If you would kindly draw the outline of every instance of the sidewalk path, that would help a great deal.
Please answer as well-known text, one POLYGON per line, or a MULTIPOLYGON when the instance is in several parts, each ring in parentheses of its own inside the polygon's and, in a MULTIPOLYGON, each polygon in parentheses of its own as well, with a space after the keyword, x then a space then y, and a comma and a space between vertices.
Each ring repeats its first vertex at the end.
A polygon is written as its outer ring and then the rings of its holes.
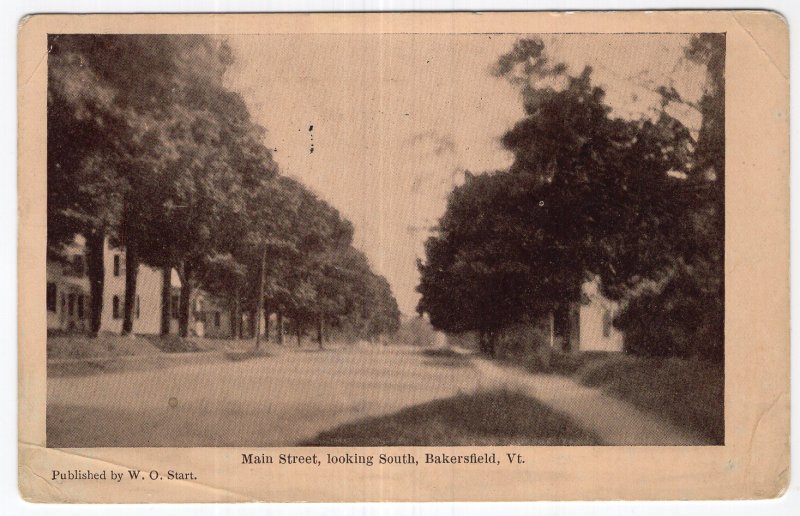
POLYGON ((533 374, 510 367, 498 365, 482 357, 474 356, 472 361, 481 374, 481 386, 485 388, 506 388, 520 390, 568 417, 585 429, 593 432, 607 445, 671 446, 676 445, 709 445, 708 441, 701 437, 690 433, 666 421, 645 412, 624 401, 611 397, 599 389, 584 386, 569 378, 554 374, 533 374))

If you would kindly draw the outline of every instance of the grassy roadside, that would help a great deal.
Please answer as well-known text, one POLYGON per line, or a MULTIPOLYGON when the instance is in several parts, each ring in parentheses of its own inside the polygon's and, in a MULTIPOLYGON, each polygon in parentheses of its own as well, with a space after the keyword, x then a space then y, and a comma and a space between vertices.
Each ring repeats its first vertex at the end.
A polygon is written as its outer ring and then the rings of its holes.
POLYGON ((364 419, 323 432, 313 439, 301 444, 308 446, 412 446, 531 445, 551 446, 570 445, 595 445, 600 443, 597 437, 579 427, 566 417, 550 409, 534 399, 517 392, 502 390, 493 390, 467 394, 460 394, 450 398, 438 400, 407 408, 391 415, 364 419))
POLYGON ((58 377, 65 376, 80 376, 167 367, 182 363, 221 360, 235 361, 270 356, 264 345, 260 351, 254 351, 254 340, 209 339, 189 338, 184 340, 174 335, 165 337, 133 335, 125 336, 105 333, 92 338, 79 334, 49 334, 47 342, 48 376, 58 377))
POLYGON ((122 337, 118 335, 102 334, 93 339, 88 338, 84 335, 49 335, 47 339, 47 359, 52 360, 58 360, 83 359, 87 360, 100 359, 107 359, 137 355, 148 355, 159 354, 162 350, 153 344, 149 339, 135 335, 122 337))
MULTIPOLYGON (((587 386, 601 388, 610 395, 708 438, 716 444, 724 444, 724 366, 700 360, 673 358, 641 357, 615 353, 597 353, 587 352, 580 354, 556 354, 551 357, 549 371, 568 376, 587 386)), ((543 372, 540 366, 530 366, 529 371, 543 372)))

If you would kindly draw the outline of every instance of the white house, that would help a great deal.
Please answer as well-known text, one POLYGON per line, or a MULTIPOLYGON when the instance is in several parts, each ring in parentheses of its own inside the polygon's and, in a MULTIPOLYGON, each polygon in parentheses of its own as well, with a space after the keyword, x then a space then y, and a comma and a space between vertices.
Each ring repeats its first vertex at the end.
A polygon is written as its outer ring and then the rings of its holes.
MULTIPOLYGON (((73 242, 65 246, 59 254, 49 253, 47 260, 47 330, 66 331, 85 331, 89 330, 90 304, 90 287, 86 269, 85 239, 78 234, 73 242)), ((104 244, 104 273, 103 305, 100 331, 120 334, 124 313, 126 255, 124 249, 112 247, 107 238, 104 244)), ((133 334, 160 334, 162 274, 160 270, 140 264, 137 279, 136 298, 133 313, 133 334)), ((230 334, 229 314, 220 306, 219 302, 199 289, 194 289, 190 314, 190 333, 200 336, 226 336, 230 334)), ((170 333, 177 333, 178 325, 180 281, 176 272, 172 269, 170 280, 170 314, 171 318, 170 333)))
POLYGON ((85 272, 84 239, 79 237, 69 245, 65 246, 61 255, 48 255, 47 264, 46 306, 47 318, 47 328, 68 331, 84 331, 88 329, 89 305, 89 282, 85 272))
POLYGON ((600 293, 598 280, 584 284, 583 288, 584 299, 579 308, 579 351, 623 351, 624 334, 613 326, 613 320, 619 308, 619 304, 606 298, 600 293))
POLYGON ((584 283, 582 290, 582 298, 580 302, 573 303, 561 311, 550 315, 550 346, 567 352, 580 351, 604 351, 619 352, 623 351, 624 334, 613 326, 613 321, 619 308, 619 304, 601 295, 599 279, 584 283))
MULTIPOLYGON (((191 334, 199 337, 222 338, 231 336, 230 311, 218 298, 210 295, 201 289, 194 289, 191 304, 191 322, 189 330, 191 334)), ((177 333, 177 312, 173 310, 173 316, 171 332, 177 333)), ((180 290, 176 290, 173 299, 173 306, 177 307, 177 296, 180 290)))
MULTIPOLYGON (((105 274, 101 323, 101 332, 121 333, 124 314, 126 258, 124 250, 111 247, 107 238, 104 244, 104 262, 105 274)), ((133 334, 160 334, 162 274, 160 270, 140 264, 137 276, 136 297, 133 312, 133 334)))

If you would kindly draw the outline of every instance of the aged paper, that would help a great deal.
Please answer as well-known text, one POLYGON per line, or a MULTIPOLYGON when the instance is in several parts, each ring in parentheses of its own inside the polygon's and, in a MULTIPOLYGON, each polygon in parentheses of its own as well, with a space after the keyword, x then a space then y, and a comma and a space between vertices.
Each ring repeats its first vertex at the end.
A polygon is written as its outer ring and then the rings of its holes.
POLYGON ((789 481, 789 265, 788 27, 775 13, 750 11, 691 12, 158 15, 37 15, 22 20, 19 31, 19 485, 24 498, 34 502, 465 501, 770 498, 780 496, 789 481))

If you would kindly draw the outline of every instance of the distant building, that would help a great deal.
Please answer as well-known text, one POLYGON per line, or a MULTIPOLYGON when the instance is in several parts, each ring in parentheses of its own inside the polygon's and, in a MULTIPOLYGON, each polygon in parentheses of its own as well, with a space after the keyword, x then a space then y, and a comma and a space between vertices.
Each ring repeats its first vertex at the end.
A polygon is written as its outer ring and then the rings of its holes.
MULTIPOLYGON (((85 239, 79 235, 59 253, 48 253, 47 264, 47 330, 80 332, 89 330, 90 304, 90 288, 86 268, 85 239)), ((126 255, 124 249, 112 247, 107 238, 104 244, 104 274, 103 303, 100 331, 120 334, 124 315, 126 255)), ((161 326, 162 271, 140 263, 137 278, 136 298, 133 310, 133 333, 145 335, 159 335, 161 326)), ((194 289, 191 302, 189 329, 189 335, 216 337, 230 336, 230 317, 220 301, 200 289, 194 289)), ((180 280, 176 271, 172 270, 170 280, 170 333, 178 334, 180 280)))
MULTIPOLYGON (((104 244, 104 265, 105 271, 101 328, 102 332, 121 333, 124 315, 126 260, 125 250, 111 247, 107 238, 104 244)), ((160 334, 162 274, 160 270, 140 264, 137 276, 136 297, 133 309, 133 334, 160 334)))
POLYGON ((89 283, 85 269, 85 261, 84 242, 82 238, 78 238, 75 242, 65 246, 60 254, 48 254, 47 267, 46 303, 47 311, 47 326, 48 330, 77 331, 85 331, 89 324, 89 283))
POLYGON ((582 298, 580 302, 571 303, 568 307, 550 314, 550 346, 554 348, 569 352, 576 351, 608 351, 619 352, 623 351, 624 334, 613 326, 613 321, 619 308, 619 304, 608 299, 601 294, 599 280, 585 282, 582 288, 582 298))
POLYGON ((192 316, 193 324, 189 331, 198 337, 221 338, 231 336, 230 312, 219 299, 210 295, 204 291, 198 289, 193 296, 192 305, 192 316))
MULTIPOLYGON (((599 279, 583 283, 581 300, 564 305, 544 316, 534 315, 527 320, 504 327, 496 336, 500 352, 528 352, 545 347, 567 353, 589 351, 623 352, 624 335, 612 325, 619 309, 619 304, 601 295, 599 279)), ((480 336, 477 330, 454 334, 447 334, 446 341, 451 345, 480 350, 480 336)))

